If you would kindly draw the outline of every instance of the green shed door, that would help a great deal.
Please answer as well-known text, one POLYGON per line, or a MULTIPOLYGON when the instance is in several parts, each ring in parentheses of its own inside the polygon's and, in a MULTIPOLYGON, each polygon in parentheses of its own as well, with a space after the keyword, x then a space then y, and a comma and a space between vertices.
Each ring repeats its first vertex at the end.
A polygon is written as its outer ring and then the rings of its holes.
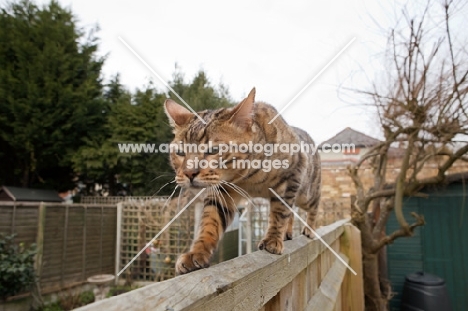
MULTIPOLYGON (((395 295, 390 302, 390 311, 399 311, 405 278, 407 274, 423 270, 423 264, 421 231, 419 227, 412 238, 402 238, 398 239, 392 244, 387 247, 388 275, 390 281, 392 285, 392 290, 395 294, 395 295)), ((413 212, 419 213, 418 199, 412 198, 410 199, 405 199, 404 206, 404 215, 408 222, 411 218, 410 213, 413 212)), ((392 212, 387 223, 387 233, 389 234, 399 228, 395 215, 392 212)))
MULTIPOLYGON (((446 281, 447 288, 453 305, 453 310, 466 310, 468 303, 468 196, 467 192, 468 186, 457 183, 450 185, 443 189, 428 192, 430 198, 410 198, 404 203, 405 214, 408 222, 411 221, 410 212, 414 211, 423 214, 426 220, 426 225, 418 229, 414 237, 400 239, 388 248, 389 272, 389 277, 393 285, 393 290, 398 293, 391 303, 391 310, 399 310, 399 306, 404 282, 404 275, 420 270, 440 276, 446 281)), ((397 227, 397 222, 393 214, 388 223, 387 232, 390 232, 397 227)))

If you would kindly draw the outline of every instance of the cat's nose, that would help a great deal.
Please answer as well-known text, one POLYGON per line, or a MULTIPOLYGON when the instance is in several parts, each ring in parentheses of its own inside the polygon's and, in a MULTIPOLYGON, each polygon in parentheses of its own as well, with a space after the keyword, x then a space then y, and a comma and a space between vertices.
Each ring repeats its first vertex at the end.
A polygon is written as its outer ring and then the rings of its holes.
POLYGON ((185 170, 184 173, 190 180, 190 182, 193 182, 193 179, 199 174, 199 170, 197 169, 192 169, 188 170, 185 170))

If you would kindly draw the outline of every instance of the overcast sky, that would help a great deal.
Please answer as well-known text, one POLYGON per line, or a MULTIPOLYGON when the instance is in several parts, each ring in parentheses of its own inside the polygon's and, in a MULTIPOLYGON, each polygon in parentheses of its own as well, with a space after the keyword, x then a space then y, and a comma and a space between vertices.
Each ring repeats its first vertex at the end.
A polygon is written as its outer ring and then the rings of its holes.
POLYGON ((165 88, 119 39, 123 39, 166 81, 171 79, 176 62, 189 80, 200 69, 204 69, 214 84, 220 81, 227 85, 233 98, 240 101, 255 85, 257 92, 257 100, 266 101, 281 110, 351 39, 355 40, 306 91, 293 102, 283 115, 290 124, 303 128, 318 142, 329 138, 348 126, 376 137, 380 135, 373 114, 359 106, 353 105, 339 97, 337 88, 342 83, 358 88, 366 88, 369 84, 360 72, 365 71, 368 77, 372 77, 376 71, 385 70, 381 62, 386 40, 374 22, 385 26, 391 25, 395 12, 392 0, 385 5, 369 0, 303 1, 185 1, 144 1, 58 0, 62 4, 71 8, 78 18, 80 26, 89 27, 98 24, 101 30, 97 35, 101 38, 100 53, 109 55, 103 70, 107 78, 116 73, 120 72, 122 83, 132 90, 143 87, 151 78, 160 89, 165 88))

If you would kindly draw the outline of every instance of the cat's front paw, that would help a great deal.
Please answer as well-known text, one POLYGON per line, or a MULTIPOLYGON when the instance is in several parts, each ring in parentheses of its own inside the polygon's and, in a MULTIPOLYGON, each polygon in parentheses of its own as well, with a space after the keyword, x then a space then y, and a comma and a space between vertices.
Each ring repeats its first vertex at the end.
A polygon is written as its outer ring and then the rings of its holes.
POLYGON ((279 255, 283 253, 284 248, 283 241, 279 239, 272 237, 266 237, 259 243, 258 248, 261 250, 265 250, 273 254, 277 254, 279 255))
MULTIPOLYGON (((309 228, 305 227, 304 226, 302 233, 302 234, 311 239, 315 238, 316 236, 309 228)), ((316 229, 312 227, 315 232, 316 229)))
POLYGON ((194 252, 189 252, 181 255, 178 259, 175 266, 176 272, 179 275, 188 273, 200 269, 204 268, 208 268, 210 264, 210 254, 205 252, 196 253, 194 252))

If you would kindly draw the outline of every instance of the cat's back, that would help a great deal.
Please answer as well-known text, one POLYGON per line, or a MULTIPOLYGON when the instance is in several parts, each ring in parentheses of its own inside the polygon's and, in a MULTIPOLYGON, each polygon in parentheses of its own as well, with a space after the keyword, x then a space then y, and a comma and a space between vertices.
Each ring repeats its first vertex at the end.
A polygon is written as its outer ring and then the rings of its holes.
POLYGON ((267 141, 271 142, 286 143, 284 142, 291 143, 297 142, 300 138, 294 127, 290 126, 284 119, 281 115, 278 115, 277 109, 273 106, 264 102, 256 102, 254 110, 254 119, 256 124, 260 127, 261 131, 265 133, 267 141), (268 123, 274 118, 276 119, 270 124, 268 123))

